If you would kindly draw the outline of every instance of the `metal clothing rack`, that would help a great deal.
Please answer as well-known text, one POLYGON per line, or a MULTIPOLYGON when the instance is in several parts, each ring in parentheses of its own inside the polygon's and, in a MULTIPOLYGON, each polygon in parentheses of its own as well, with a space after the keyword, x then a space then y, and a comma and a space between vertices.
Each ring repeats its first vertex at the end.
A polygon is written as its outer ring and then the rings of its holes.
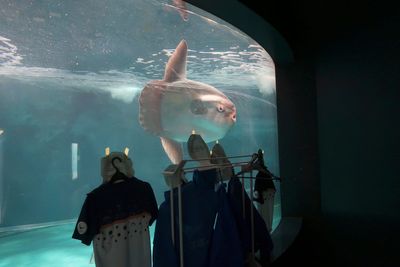
MULTIPOLYGON (((245 155, 223 157, 216 157, 212 158, 213 160, 218 159, 232 159, 239 158, 252 157, 251 161, 242 161, 230 163, 216 164, 202 165, 201 168, 205 168, 210 167, 210 168, 231 167, 250 167, 253 160, 257 160, 259 156, 257 155, 261 152, 257 153, 245 155)), ((281 178, 276 176, 271 173, 265 168, 254 169, 253 167, 248 170, 243 170, 236 174, 230 178, 238 178, 241 174, 255 170, 257 170, 266 174, 269 174, 272 178, 261 177, 257 178, 263 180, 277 180, 281 181, 281 178)), ((181 166, 181 170, 185 173, 190 173, 195 171, 199 169, 199 166, 183 168, 188 162, 209 161, 212 159, 208 158, 200 158, 202 159, 190 160, 182 160, 180 164, 181 166)), ((239 178, 252 179, 256 179, 255 177, 251 176, 242 176, 239 178)))
MULTIPOLYGON (((250 210, 251 224, 251 255, 254 259, 255 255, 254 240, 254 221, 253 188, 253 179, 274 180, 281 181, 281 178, 274 175, 268 171, 263 162, 262 150, 260 148, 257 153, 225 157, 214 157, 213 160, 218 159, 230 159, 247 158, 251 157, 251 161, 242 161, 229 163, 217 164, 202 165, 201 168, 206 168, 213 169, 211 168, 232 167, 232 168, 239 167, 243 169, 229 179, 236 178, 240 178, 242 185, 242 204, 243 218, 245 218, 245 179, 250 179, 250 200, 251 206, 250 210), (255 170, 262 172, 273 178, 261 177, 253 177, 253 171, 255 170), (245 176, 244 173, 249 173, 249 176, 245 176)), ((179 233, 180 267, 184 267, 183 250, 183 232, 182 209, 181 183, 177 185, 178 193, 178 209, 179 233)), ((182 175, 194 172, 200 168, 198 167, 183 167, 189 162, 210 161, 212 158, 199 158, 201 159, 183 160, 178 164, 177 170, 172 171, 165 171, 164 174, 173 174, 178 172, 176 171, 182 171, 182 175)), ((175 246, 176 239, 175 241, 174 213, 173 192, 174 187, 170 186, 171 216, 171 229, 172 241, 175 246)))

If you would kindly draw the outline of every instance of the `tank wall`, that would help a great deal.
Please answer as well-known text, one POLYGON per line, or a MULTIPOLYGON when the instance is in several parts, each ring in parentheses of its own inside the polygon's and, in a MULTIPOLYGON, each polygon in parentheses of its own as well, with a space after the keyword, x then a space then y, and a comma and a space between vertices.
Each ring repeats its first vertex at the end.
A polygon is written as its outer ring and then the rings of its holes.
MULTIPOLYGON (((252 154, 260 148, 266 152, 265 160, 271 171, 279 175, 276 103, 275 68, 271 57, 262 47, 239 30, 215 17, 189 5, 189 20, 185 22, 174 7, 161 2, 145 1, 121 1, 117 5, 111 1, 94 2, 89 1, 78 7, 69 3, 36 2, 29 8, 10 0, 0 12, 0 128, 5 131, 0 137, 0 151, 3 155, 0 171, 0 187, 2 214, 0 227, 58 221, 77 217, 86 194, 101 184, 100 169, 100 159, 104 154, 105 147, 110 147, 112 151, 122 151, 125 147, 129 148, 137 177, 149 182, 153 188, 159 204, 163 201, 166 188, 161 171, 171 163, 161 145, 159 136, 145 131, 139 122, 139 94, 148 82, 162 79, 167 60, 181 40, 185 39, 188 45, 187 78, 213 86, 225 95, 235 104, 237 111, 237 123, 219 140, 228 155, 252 154), (77 154, 72 148, 77 145, 77 154)), ((275 207, 280 211, 279 184, 275 207)))

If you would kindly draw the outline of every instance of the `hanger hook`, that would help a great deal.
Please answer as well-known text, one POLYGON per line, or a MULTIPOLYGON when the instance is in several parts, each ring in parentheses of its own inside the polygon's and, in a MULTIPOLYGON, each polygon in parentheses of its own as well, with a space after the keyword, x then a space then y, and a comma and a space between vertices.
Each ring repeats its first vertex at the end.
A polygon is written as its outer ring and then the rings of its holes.
POLYGON ((114 157, 111 162, 112 166, 115 168, 118 173, 119 171, 119 170, 116 166, 114 162, 114 161, 118 159, 120 163, 121 162, 122 162, 121 158, 117 157, 114 157))

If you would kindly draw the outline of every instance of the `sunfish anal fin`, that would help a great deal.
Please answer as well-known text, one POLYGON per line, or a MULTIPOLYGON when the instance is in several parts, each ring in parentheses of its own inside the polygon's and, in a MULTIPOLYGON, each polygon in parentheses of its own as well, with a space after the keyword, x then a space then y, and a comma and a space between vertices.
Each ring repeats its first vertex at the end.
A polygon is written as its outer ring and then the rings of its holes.
POLYGON ((173 164, 177 164, 182 161, 183 157, 183 153, 181 144, 171 139, 164 137, 160 137, 162 145, 166 153, 173 164))
POLYGON ((168 82, 172 82, 183 79, 186 79, 186 71, 187 49, 187 44, 185 40, 182 40, 178 45, 175 50, 174 52, 168 61, 165 68, 164 81, 168 82))

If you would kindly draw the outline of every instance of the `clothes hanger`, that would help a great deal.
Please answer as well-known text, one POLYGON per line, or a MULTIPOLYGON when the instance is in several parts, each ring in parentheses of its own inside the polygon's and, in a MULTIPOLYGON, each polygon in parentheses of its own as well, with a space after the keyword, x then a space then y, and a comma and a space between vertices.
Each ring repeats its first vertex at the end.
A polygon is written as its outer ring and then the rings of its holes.
POLYGON ((116 172, 111 178, 109 182, 110 183, 114 183, 121 180, 124 181, 125 181, 129 178, 126 175, 121 172, 120 171, 116 165, 115 165, 114 161, 117 160, 120 162, 122 162, 122 159, 119 157, 114 157, 111 161, 112 166, 115 168, 116 172))
POLYGON ((242 170, 234 176, 238 176, 244 173, 253 171, 254 170, 259 171, 263 173, 268 177, 272 177, 270 178, 263 178, 266 179, 277 180, 281 181, 281 178, 276 176, 269 171, 266 166, 264 162, 263 155, 263 151, 259 148, 258 152, 253 154, 251 160, 246 164, 242 166, 242 170))
POLYGON ((100 166, 101 171, 101 175, 103 179, 103 184, 108 183, 113 176, 116 172, 115 165, 114 167, 111 163, 112 159, 118 157, 121 163, 123 164, 119 165, 121 169, 120 172, 121 172, 127 177, 134 177, 135 171, 133 167, 133 163, 131 159, 128 155, 129 153, 129 149, 127 146, 123 152, 110 152, 110 147, 106 147, 105 150, 105 156, 101 158, 101 168, 100 166))
MULTIPOLYGON (((267 166, 265 165, 264 158, 264 151, 260 149, 259 149, 257 154, 257 158, 255 162, 253 163, 254 167, 254 169, 259 171, 263 173, 265 176, 266 177, 262 177, 266 180, 277 180, 281 181, 281 178, 276 176, 268 170, 267 166)), ((257 178, 257 180, 259 179, 261 178, 257 178)))

